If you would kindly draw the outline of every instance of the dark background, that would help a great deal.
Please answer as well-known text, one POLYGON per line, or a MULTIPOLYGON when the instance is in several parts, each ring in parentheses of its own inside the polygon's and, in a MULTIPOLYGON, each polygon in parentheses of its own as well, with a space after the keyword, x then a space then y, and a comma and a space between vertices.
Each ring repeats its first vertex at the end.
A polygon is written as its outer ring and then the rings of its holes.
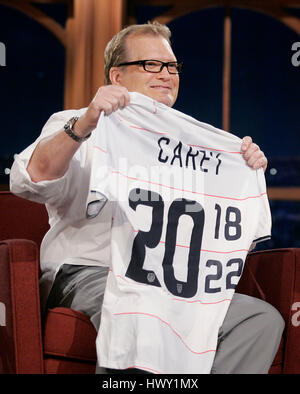
MULTIPOLYGON (((269 160, 266 176, 268 186, 300 186, 300 90, 300 68, 292 65, 292 43, 300 41, 298 35, 279 21, 267 15, 233 7, 231 11, 232 24, 231 95, 231 132, 241 137, 249 134, 265 153, 269 160)), ((0 184, 9 184, 9 172, 14 156, 31 143, 39 134, 43 125, 52 113, 63 110, 65 55, 63 46, 49 31, 25 15, 9 7, 0 4, 0 41, 6 45, 6 67, 0 67, 0 113, 1 117, 0 170, 0 184)), ((171 22, 173 49, 178 59, 184 61, 184 72, 181 79, 180 93, 175 108, 207 123, 222 128, 222 77, 224 8, 216 7, 189 14, 171 22)), ((273 239, 263 243, 259 248, 300 247, 300 202, 290 201, 270 201, 273 220, 273 239)), ((59 4, 34 4, 64 26, 67 16, 66 5, 59 4)), ((136 10, 138 23, 145 23, 160 13, 161 7, 139 6, 136 10)), ((289 10, 291 14, 300 17, 300 10, 289 10)))

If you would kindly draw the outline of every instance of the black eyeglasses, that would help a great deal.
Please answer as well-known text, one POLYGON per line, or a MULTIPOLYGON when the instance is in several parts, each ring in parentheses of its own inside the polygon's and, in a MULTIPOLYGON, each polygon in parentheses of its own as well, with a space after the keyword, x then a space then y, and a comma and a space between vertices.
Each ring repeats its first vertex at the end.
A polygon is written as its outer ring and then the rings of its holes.
POLYGON ((142 65, 145 71, 153 73, 159 73, 164 69, 162 68, 167 67, 169 74, 178 74, 182 72, 183 67, 183 63, 173 62, 164 62, 157 60, 138 60, 140 61, 135 61, 122 63, 117 66, 117 67, 121 66, 138 65, 142 65))

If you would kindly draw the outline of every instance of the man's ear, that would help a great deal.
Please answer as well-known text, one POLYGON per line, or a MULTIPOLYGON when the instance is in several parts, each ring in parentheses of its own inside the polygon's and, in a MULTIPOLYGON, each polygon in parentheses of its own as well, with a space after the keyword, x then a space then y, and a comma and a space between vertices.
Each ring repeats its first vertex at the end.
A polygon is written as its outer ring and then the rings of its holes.
POLYGON ((121 78, 122 72, 120 68, 118 67, 111 67, 109 73, 110 80, 112 84, 119 85, 121 85, 121 78))

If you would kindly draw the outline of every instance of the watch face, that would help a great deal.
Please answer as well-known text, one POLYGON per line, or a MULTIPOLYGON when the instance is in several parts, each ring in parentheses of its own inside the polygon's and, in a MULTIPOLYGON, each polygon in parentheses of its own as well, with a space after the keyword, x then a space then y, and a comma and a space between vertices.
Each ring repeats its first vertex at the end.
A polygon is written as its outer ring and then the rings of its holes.
POLYGON ((72 128, 79 117, 72 117, 64 126, 65 132, 74 140, 78 142, 81 142, 86 140, 90 137, 91 133, 88 136, 84 137, 80 137, 75 134, 72 129, 72 128))
POLYGON ((71 129, 76 121, 77 121, 78 118, 79 117, 75 118, 77 117, 75 117, 71 118, 65 125, 64 128, 67 129, 71 129))

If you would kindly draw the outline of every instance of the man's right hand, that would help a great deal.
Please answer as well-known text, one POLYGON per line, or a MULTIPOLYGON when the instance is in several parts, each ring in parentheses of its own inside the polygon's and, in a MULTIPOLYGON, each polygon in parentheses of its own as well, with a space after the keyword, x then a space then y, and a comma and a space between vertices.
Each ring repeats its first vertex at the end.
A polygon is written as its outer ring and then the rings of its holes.
POLYGON ((79 118, 74 127, 74 132, 78 135, 84 137, 88 135, 92 130, 96 128, 101 113, 103 110, 105 114, 108 115, 120 108, 123 108, 129 104, 130 98, 128 90, 124 87, 117 85, 107 85, 99 88, 95 96, 89 105, 87 110, 84 115, 79 118))
MULTIPOLYGON (((68 168, 71 160, 81 144, 70 138, 62 128, 61 132, 52 135, 41 140, 34 151, 27 167, 27 170, 33 182, 38 182, 44 180, 51 180, 56 179, 64 175, 68 168)), ((104 111, 107 115, 118 109, 123 107, 129 104, 130 98, 127 88, 116 85, 108 85, 99 88, 96 94, 85 113, 78 119, 73 128, 76 135, 80 137, 86 137, 92 130, 96 128, 101 112, 104 111)))

